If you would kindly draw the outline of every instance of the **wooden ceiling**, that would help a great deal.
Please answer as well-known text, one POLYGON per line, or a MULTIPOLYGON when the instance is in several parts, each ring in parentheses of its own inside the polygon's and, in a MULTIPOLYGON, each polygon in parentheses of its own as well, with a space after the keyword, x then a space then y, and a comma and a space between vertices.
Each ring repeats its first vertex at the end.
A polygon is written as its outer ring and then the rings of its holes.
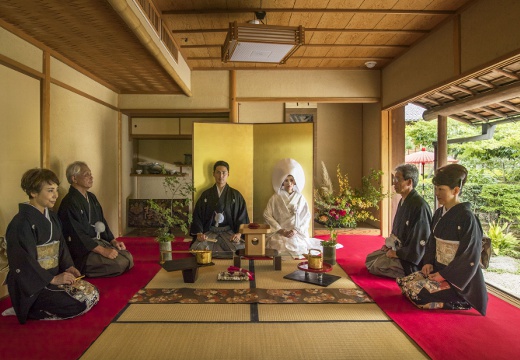
POLYGON ((376 69, 380 69, 402 54, 441 23, 454 15, 472 0, 246 0, 242 1, 216 0, 195 0, 189 1, 153 0, 162 13, 164 23, 172 32, 189 64, 192 69, 226 69, 241 68, 268 69, 277 68, 288 69, 292 68, 305 69, 325 68, 330 69, 356 69, 365 68, 364 64, 368 61, 377 61, 376 69), (302 25, 305 29, 305 43, 284 65, 277 65, 261 63, 241 63, 237 62, 221 63, 221 47, 224 43, 230 22, 246 23, 256 18, 255 11, 265 11, 266 15, 262 23, 268 25, 291 26, 302 25))
POLYGON ((117 92, 124 93, 183 93, 179 86, 138 39, 128 26, 106 0, 0 0, 0 20, 17 34, 24 34, 38 41, 56 57, 61 60, 66 59, 78 65, 90 75, 117 92))
MULTIPOLYGON (((381 69, 405 52, 438 26, 471 4, 475 0, 192 0, 188 1, 166 0, 134 0, 146 6, 150 1, 160 15, 160 21, 173 36, 181 53, 192 70, 236 69, 365 69, 365 61, 377 61, 376 69, 381 69), (221 49, 231 22, 245 23, 256 18, 256 11, 265 11, 266 15, 262 22, 267 25, 294 26, 302 25, 305 29, 305 42, 285 64, 221 62, 221 49)), ((17 34, 36 40, 42 47, 60 60, 78 65, 89 75, 119 93, 168 94, 183 94, 181 88, 150 53, 113 8, 107 0, 1 0, 0 5, 0 24, 17 34)), ((412 102, 427 109, 426 114, 431 117, 448 113, 462 122, 477 124, 518 117, 520 113, 519 77, 520 57, 495 65, 491 68, 414 98, 412 102), (481 101, 484 96, 489 99, 481 101)))

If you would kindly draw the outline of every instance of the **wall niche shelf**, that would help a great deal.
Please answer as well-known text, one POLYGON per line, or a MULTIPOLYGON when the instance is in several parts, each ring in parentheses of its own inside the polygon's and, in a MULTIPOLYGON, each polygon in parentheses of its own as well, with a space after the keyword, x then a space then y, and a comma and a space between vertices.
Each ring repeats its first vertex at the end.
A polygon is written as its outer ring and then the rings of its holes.
POLYGON ((163 177, 170 176, 185 177, 189 175, 190 174, 185 173, 179 174, 143 174, 131 173, 130 176, 141 177, 163 177))

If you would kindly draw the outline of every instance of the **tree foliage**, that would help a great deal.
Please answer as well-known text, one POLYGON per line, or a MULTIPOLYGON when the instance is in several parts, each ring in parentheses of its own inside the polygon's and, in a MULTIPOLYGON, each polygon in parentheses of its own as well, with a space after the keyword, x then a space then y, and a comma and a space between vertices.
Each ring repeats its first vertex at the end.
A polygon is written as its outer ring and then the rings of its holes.
POLYGON ((488 221, 497 220, 513 222, 520 217, 520 184, 496 183, 498 184, 487 184, 482 186, 482 190, 480 194, 482 201, 480 208, 481 211, 489 215, 488 221))
MULTIPOLYGON (((517 225, 520 219, 520 156, 520 123, 507 123, 497 125, 492 139, 452 144, 448 145, 448 154, 457 159, 459 164, 464 165, 469 171, 468 180, 463 190, 463 200, 469 201, 473 204, 475 212, 479 214, 482 220, 488 223, 492 221, 517 225)), ((437 121, 419 121, 407 124, 406 129, 407 142, 414 144, 416 148, 423 147, 434 149, 432 144, 437 138, 437 121)), ((463 138, 481 134, 481 126, 475 127, 448 118, 448 139, 463 138)), ((433 192, 430 175, 426 174, 428 176, 425 180, 425 192, 433 192)), ((424 198, 433 202, 433 194, 427 193, 424 198)))

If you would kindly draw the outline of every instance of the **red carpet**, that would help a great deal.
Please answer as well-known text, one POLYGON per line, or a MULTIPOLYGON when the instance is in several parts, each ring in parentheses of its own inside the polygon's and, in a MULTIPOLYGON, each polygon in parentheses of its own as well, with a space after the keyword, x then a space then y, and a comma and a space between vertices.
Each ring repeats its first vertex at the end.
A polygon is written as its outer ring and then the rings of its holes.
POLYGON ((520 342, 518 329, 520 325, 520 309, 490 294, 486 317, 482 317, 476 310, 462 311, 422 310, 415 307, 402 295, 394 279, 376 277, 367 271, 364 262, 367 254, 381 247, 385 241, 380 236, 344 235, 338 237, 339 242, 345 246, 337 251, 338 264, 346 271, 355 283, 368 293, 387 315, 392 318, 432 359, 515 359, 520 357, 520 342))
MULTIPOLYGON (((402 296, 394 280, 381 278, 369 274, 364 265, 365 255, 383 245, 383 238, 376 236, 339 235, 339 241, 345 246, 337 252, 338 262, 351 277, 354 282, 364 289, 389 316, 433 359, 514 359, 520 356, 520 342, 517 338, 520 321, 520 309, 513 306, 491 295, 486 316, 482 317, 475 311, 431 311, 418 309, 402 296)), ((158 245, 150 238, 124 238, 123 240, 134 256, 135 266, 131 271, 119 277, 104 279, 90 279, 99 288, 101 296, 100 302, 88 313, 75 319, 60 321, 29 321, 24 325, 20 325, 14 316, 0 318, 0 356, 1 360, 22 359, 77 359, 101 333, 127 304, 128 300, 152 278, 160 268, 158 261, 159 256, 158 245)), ((10 306, 10 300, 4 299, 0 304, 0 313, 10 306)), ((186 248, 186 243, 173 243, 177 250, 186 248)))
MULTIPOLYGON (((4 317, 0 316, 0 356, 1 360, 16 359, 78 359, 82 354, 110 323, 115 316, 126 306, 128 301, 136 292, 147 284, 160 268, 158 263, 159 255, 158 244, 151 238, 127 238, 119 239, 125 243, 128 249, 134 255, 134 268, 119 277, 107 278, 89 279, 90 282, 97 286, 100 292, 100 302, 86 314, 73 319, 60 321, 27 321, 25 325, 20 325, 15 316, 4 317)), ((9 299, 0 300, 0 313, 12 305, 9 299)))

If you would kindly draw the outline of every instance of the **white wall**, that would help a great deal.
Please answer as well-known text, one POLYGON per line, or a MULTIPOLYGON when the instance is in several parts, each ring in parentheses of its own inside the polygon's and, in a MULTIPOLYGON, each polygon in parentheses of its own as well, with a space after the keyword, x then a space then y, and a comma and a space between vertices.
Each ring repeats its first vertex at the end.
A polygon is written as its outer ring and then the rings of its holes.
POLYGON ((0 151, 0 200, 0 236, 4 235, 8 224, 18 211, 18 203, 28 201, 27 196, 20 187, 20 181, 23 173, 29 169, 40 166, 40 84, 39 80, 29 77, 4 66, 0 65, 0 144, 2 144, 2 151, 0 151))
POLYGON ((116 111, 58 86, 51 85, 51 120, 50 159, 51 169, 57 173, 62 182, 62 186, 60 186, 61 198, 67 193, 69 187, 65 175, 65 169, 71 163, 78 160, 85 161, 92 171, 94 178, 94 184, 90 191, 96 195, 102 206, 105 217, 115 236, 119 233, 118 224, 118 191, 118 115, 116 111))
POLYGON ((284 116, 284 102, 240 102, 238 107, 239 123, 270 123, 283 122, 284 116))
POLYGON ((229 109, 229 71, 196 71, 192 72, 192 97, 188 97, 183 95, 149 95, 121 94, 119 97, 119 104, 121 109, 229 109))
POLYGON ((253 98, 258 97, 287 98, 291 97, 310 98, 335 98, 339 97, 354 98, 369 97, 380 98, 380 86, 379 71, 375 70, 305 70, 265 71, 245 70, 236 72, 237 86, 237 98, 253 98))

